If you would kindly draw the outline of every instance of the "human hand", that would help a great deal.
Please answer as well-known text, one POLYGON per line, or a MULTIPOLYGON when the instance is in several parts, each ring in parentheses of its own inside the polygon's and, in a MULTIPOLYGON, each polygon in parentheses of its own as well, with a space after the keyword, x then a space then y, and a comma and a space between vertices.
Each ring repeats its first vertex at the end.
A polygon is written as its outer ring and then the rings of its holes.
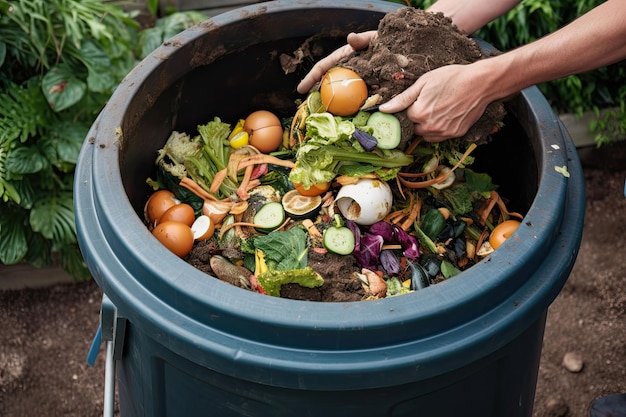
POLYGON ((301 81, 297 87, 297 91, 301 94, 306 94, 322 77, 328 70, 336 65, 338 61, 357 50, 367 49, 371 41, 376 35, 376 30, 358 33, 350 33, 347 37, 347 44, 334 51, 326 57, 316 63, 306 76, 301 81))
POLYGON ((473 64, 467 65, 449 65, 432 70, 423 75, 412 85, 404 91, 380 106, 379 111, 387 113, 394 113, 407 109, 407 115, 415 124, 415 133, 430 142, 439 142, 444 140, 463 136, 482 115, 488 105, 492 100, 492 90, 488 83, 489 77, 482 72, 473 64))

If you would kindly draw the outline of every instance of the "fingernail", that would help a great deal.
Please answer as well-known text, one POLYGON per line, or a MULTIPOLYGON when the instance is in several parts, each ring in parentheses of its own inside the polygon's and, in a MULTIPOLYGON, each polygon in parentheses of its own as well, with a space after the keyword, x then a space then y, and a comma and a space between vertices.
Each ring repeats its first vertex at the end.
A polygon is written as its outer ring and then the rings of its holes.
POLYGON ((378 106, 380 111, 387 111, 389 107, 388 102, 384 103, 383 103, 378 106))

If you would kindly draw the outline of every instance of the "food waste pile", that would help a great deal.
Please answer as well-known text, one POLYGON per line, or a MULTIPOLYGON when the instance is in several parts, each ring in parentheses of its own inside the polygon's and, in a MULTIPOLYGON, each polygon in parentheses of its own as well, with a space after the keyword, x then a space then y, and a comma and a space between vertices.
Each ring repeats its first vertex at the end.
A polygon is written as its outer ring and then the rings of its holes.
POLYGON ((502 103, 493 103, 466 136, 437 144, 421 143, 404 113, 386 114, 377 111, 377 105, 402 91, 424 72, 442 65, 485 59, 474 41, 460 33, 445 16, 406 7, 384 17, 380 23, 377 37, 366 50, 358 51, 327 72, 307 96, 294 103, 293 115, 277 115, 270 108, 257 110, 234 121, 225 121, 213 114, 194 132, 173 132, 156 157, 156 177, 147 179, 154 191, 144 206, 145 224, 168 249, 214 279, 248 290, 271 296, 301 300, 329 302, 374 300, 419 291, 455 276, 487 256, 515 231, 523 215, 509 211, 488 174, 472 170, 474 148, 490 141, 491 135, 500 127, 505 113, 502 103))

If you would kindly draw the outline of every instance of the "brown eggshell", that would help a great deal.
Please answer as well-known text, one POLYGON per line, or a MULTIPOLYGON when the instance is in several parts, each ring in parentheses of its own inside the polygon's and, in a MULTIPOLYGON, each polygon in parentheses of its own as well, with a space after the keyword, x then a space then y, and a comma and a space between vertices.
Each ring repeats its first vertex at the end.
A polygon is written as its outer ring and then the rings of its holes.
POLYGON ((179 203, 172 192, 168 190, 158 190, 151 195, 144 206, 144 216, 146 221, 151 225, 153 225, 157 223, 162 215, 170 208, 179 203))
POLYGON ((198 241, 210 239, 214 235, 215 229, 215 224, 210 217, 205 215, 200 215, 194 222, 191 227, 195 240, 199 240, 198 241))
POLYGON ((158 223, 169 221, 175 221, 183 223, 190 226, 194 223, 195 217, 194 209, 188 204, 184 203, 180 203, 173 206, 166 210, 161 216, 158 221, 158 223))
POLYGON ((246 118, 244 123, 243 128, 249 135, 249 144, 263 153, 269 153, 275 151, 281 146, 283 137, 283 129, 279 118, 271 112, 264 110, 260 110, 252 113, 246 118))
POLYGON ((367 86, 363 79, 355 72, 349 69, 340 67, 334 67, 327 71, 321 80, 320 93, 322 102, 328 112, 337 116, 348 116, 356 113, 364 103, 368 95, 368 91, 367 86))
POLYGON ((182 258, 186 256, 192 249, 194 242, 193 232, 189 226, 183 223, 171 221, 166 221, 156 225, 152 232, 153 235, 166 247, 173 253, 182 258))

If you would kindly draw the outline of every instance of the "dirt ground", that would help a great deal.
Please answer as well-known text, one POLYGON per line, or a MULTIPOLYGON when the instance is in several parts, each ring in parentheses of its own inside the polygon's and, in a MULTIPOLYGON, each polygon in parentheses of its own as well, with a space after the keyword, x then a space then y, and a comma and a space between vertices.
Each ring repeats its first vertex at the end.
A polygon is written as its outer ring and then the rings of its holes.
MULTIPOLYGON (((626 274, 623 256, 626 245, 626 223, 622 220, 626 210, 624 187, 626 176, 626 140, 599 150, 587 149, 580 151, 584 166, 587 194, 587 209, 582 245, 573 271, 563 290, 550 308, 541 360, 534 417, 588 417, 590 404, 594 399, 609 394, 626 392, 626 274), (563 362, 566 356, 569 367, 583 366, 579 372, 568 371, 563 362)), ((0 290, 0 417, 60 416, 65 417, 91 417, 102 415, 104 370, 104 353, 99 355, 94 369, 87 365, 86 358, 98 321, 101 292, 93 282, 77 284, 59 284, 38 289, 0 290)))

